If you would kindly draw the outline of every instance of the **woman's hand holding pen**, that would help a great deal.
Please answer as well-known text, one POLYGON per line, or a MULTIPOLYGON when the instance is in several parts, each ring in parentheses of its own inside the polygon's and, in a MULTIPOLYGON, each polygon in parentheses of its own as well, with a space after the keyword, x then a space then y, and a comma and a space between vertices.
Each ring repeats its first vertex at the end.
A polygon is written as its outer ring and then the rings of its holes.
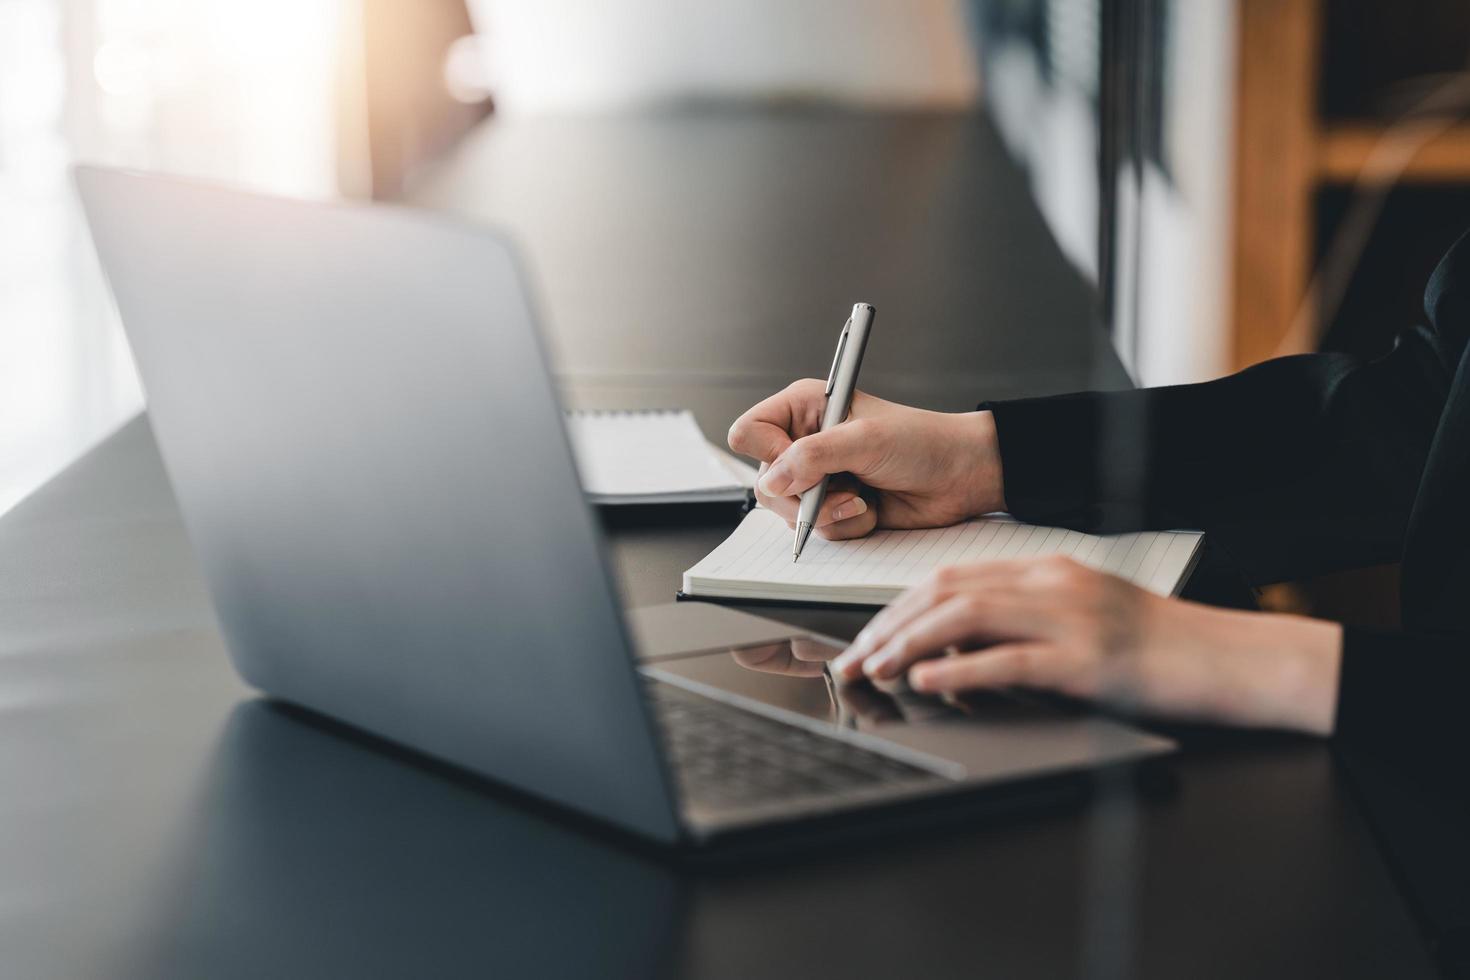
POLYGON ((748 410, 729 430, 729 445, 737 452, 760 460, 762 473, 756 492, 762 504, 792 523, 796 517, 800 494, 826 475, 834 475, 814 529, 824 537, 835 540, 865 536, 876 527, 903 528, 942 526, 1005 507, 995 422, 987 411, 955 414, 933 412, 896 404, 859 392, 855 394, 847 421, 824 432, 818 431, 825 402, 825 383, 809 378, 793 384, 748 410))

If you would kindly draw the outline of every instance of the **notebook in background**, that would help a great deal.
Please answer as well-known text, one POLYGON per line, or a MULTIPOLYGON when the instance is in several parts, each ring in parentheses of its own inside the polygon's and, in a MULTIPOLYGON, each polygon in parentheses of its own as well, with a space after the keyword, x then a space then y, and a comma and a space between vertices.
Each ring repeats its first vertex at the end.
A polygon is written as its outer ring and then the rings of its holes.
POLYGON ((1027 556, 1068 555, 1089 566, 1113 573, 1161 595, 1177 595, 1197 560, 1203 533, 1190 531, 1162 531, 1103 536, 1022 523, 1002 515, 983 517, 946 528, 915 530, 883 530, 861 539, 833 543, 813 534, 797 563, 791 560, 792 531, 779 516, 761 507, 748 513, 734 532, 716 549, 684 573, 682 594, 697 597, 869 605, 884 605, 937 567, 1027 556))
POLYGON ((567 428, 584 491, 595 504, 697 503, 746 500, 755 481, 756 470, 705 441, 692 414, 685 410, 591 411, 567 412, 567 428))

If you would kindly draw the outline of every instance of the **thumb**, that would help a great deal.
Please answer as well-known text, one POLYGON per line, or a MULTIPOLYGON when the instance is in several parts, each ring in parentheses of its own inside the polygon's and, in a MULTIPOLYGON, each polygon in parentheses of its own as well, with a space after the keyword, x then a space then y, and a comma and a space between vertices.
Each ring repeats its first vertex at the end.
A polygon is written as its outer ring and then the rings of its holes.
POLYGON ((738 453, 771 463, 792 445, 792 439, 785 429, 770 422, 741 418, 730 430, 727 441, 731 449, 738 453))
POLYGON ((801 493, 818 483, 824 476, 845 472, 862 472, 872 449, 870 435, 862 420, 847 422, 797 440, 773 463, 760 482, 759 491, 769 496, 789 496, 801 493))

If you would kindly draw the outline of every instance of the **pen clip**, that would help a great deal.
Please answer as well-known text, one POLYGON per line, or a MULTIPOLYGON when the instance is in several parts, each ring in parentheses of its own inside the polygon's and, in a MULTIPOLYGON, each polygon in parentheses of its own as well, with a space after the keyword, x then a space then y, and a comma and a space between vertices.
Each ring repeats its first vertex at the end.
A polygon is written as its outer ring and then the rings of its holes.
POLYGON ((830 397, 834 389, 837 371, 848 339, 851 323, 851 317, 843 326, 831 366, 825 388, 824 395, 830 397))

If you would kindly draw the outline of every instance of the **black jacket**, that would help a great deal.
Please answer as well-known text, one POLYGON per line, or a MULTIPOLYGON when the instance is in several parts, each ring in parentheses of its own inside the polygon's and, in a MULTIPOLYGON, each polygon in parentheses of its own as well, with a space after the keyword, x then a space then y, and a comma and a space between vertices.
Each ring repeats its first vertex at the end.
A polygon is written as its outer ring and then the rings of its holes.
POLYGON ((1426 323, 1401 333, 1391 354, 1368 363, 1337 352, 1280 358, 1206 384, 987 403, 996 415, 1009 509, 1024 519, 1088 530, 1114 531, 1182 527, 1200 527, 1257 584, 1402 559, 1401 632, 1347 628, 1337 722, 1338 738, 1419 753, 1446 742, 1468 750, 1466 696, 1470 691, 1470 265, 1469 233, 1442 260, 1425 290, 1426 323))
POLYGON ((1335 739, 1348 766, 1378 788, 1367 800, 1406 876, 1418 881, 1422 909, 1445 938, 1442 955, 1470 971, 1470 797, 1470 364, 1470 241, 1467 232, 1440 262, 1425 291, 1425 323, 1400 334, 1391 353, 1372 362, 1334 353, 1278 358, 1220 380, 1194 385, 987 403, 996 415, 1008 507, 1025 520, 1100 532, 1198 526, 1256 585, 1401 559, 1401 631, 1346 627, 1335 739))

